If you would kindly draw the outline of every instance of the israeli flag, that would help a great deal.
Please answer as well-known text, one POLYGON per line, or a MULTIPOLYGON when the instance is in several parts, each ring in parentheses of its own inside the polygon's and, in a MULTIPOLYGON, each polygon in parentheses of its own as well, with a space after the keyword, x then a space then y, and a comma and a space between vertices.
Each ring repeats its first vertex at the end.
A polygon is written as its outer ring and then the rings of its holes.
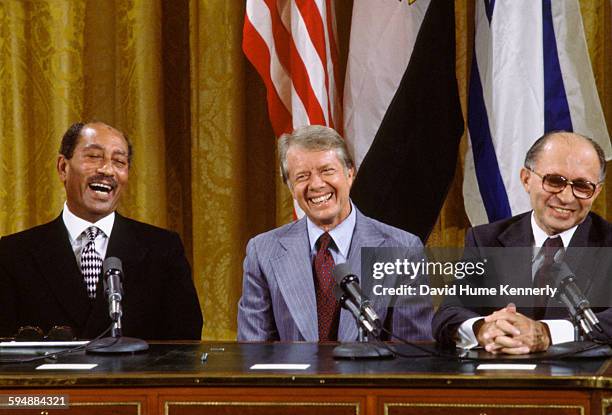
POLYGON ((587 48, 582 19, 578 0, 478 0, 476 6, 476 34, 469 93, 468 114, 469 141, 465 164, 463 191, 466 211, 473 226, 506 218, 531 209, 528 196, 520 183, 519 174, 527 150, 535 140, 546 132, 557 130, 573 131, 591 137, 601 145, 608 160, 612 154, 609 135, 597 91, 587 48))

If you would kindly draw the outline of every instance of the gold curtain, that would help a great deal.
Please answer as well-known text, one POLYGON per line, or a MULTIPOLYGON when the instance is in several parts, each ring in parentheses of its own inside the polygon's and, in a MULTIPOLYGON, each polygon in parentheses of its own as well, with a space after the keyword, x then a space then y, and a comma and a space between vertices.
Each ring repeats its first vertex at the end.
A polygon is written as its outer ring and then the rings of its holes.
MULTIPOLYGON (((235 339, 236 306, 240 293, 245 243, 250 237, 291 220, 291 199, 278 177, 275 156, 275 140, 268 119, 263 84, 241 52, 244 2, 217 0, 0 0, 0 179, 0 236, 52 220, 61 210, 65 195, 54 170, 60 138, 69 125, 78 120, 100 119, 125 131, 134 144, 135 158, 130 173, 130 185, 119 211, 128 216, 180 232, 191 264, 205 319, 203 339, 235 339)), ((612 49, 609 0, 580 1, 594 70, 608 125, 612 125, 612 49)), ((467 225, 461 191, 464 138, 455 181, 428 244, 432 245, 461 246, 467 225)), ((456 1, 457 77, 465 115, 469 66, 472 54, 474 1, 456 1)), ((341 55, 346 61, 352 0, 337 1, 338 30, 341 55)), ((605 216, 612 207, 612 198, 603 193, 594 209, 605 216)))

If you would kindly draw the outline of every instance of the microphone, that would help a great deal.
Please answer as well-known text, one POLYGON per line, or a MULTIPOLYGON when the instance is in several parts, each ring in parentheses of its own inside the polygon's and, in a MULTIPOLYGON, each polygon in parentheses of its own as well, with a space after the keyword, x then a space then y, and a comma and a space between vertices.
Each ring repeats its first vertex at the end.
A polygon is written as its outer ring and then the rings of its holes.
POLYGON ((88 343, 85 351, 89 353, 106 354, 131 353, 148 350, 149 346, 145 341, 137 338, 128 337, 122 336, 122 307, 121 303, 123 296, 123 289, 122 284, 123 274, 122 263, 120 259, 116 257, 109 257, 103 261, 104 290, 108 300, 109 308, 109 315, 112 321, 111 330, 111 336, 96 339, 88 343))
MULTIPOLYGON (((382 328, 382 324, 377 314, 370 304, 369 299, 362 294, 359 284, 359 280, 357 276, 353 274, 348 264, 343 263, 335 266, 333 272, 334 279, 343 292, 347 295, 347 299, 357 308, 360 316, 364 317, 372 328, 371 330, 364 326, 368 331, 378 337, 382 328)), ((348 308, 350 306, 347 301, 344 301, 348 308)), ((358 318, 361 324, 361 319, 358 318)))
POLYGON ((358 323, 370 333, 374 333, 376 336, 375 329, 369 321, 365 317, 361 312, 352 299, 347 296, 339 285, 335 285, 333 290, 334 296, 340 303, 342 307, 349 310, 358 323))
POLYGON ((122 310, 121 303, 123 295, 123 289, 122 284, 123 274, 122 263, 120 259, 116 257, 109 257, 103 261, 104 289, 108 300, 109 308, 109 316, 113 322, 118 322, 122 315, 122 310))
POLYGON ((574 274, 565 262, 552 264, 553 269, 557 271, 556 284, 555 284, 558 289, 557 293, 554 297, 561 300, 568 309, 572 318, 579 323, 584 333, 588 336, 593 330, 593 326, 599 333, 604 332, 597 317, 592 310, 589 302, 576 283, 574 274))

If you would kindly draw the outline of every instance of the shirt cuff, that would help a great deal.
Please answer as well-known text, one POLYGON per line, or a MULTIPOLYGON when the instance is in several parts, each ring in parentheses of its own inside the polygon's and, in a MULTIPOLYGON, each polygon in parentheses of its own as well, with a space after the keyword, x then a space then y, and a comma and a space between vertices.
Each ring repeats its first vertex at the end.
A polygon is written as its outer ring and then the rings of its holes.
POLYGON ((471 349, 478 346, 478 341, 475 334, 473 330, 473 324, 484 317, 473 317, 463 322, 459 327, 457 331, 456 347, 464 349, 471 349))
POLYGON ((574 328, 572 323, 567 320, 560 320, 541 320, 541 322, 547 324, 550 332, 551 339, 551 345, 567 342, 574 341, 574 328))

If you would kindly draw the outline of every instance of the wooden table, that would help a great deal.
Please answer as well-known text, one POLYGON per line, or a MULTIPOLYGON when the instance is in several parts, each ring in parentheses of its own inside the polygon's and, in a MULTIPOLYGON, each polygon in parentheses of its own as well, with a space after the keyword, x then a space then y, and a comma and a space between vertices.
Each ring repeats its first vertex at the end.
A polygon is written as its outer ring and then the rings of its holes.
MULTIPOLYGON (((40 362, 0 364, 0 395, 69 395, 69 409, 0 409, 0 413, 31 414, 170 414, 174 415, 203 414, 303 415, 350 414, 473 414, 477 415, 512 414, 612 414, 612 369, 607 358, 569 359, 539 362, 534 370, 477 370, 478 362, 446 357, 414 357, 375 361, 339 361, 332 358, 333 346, 307 343, 267 344, 194 342, 190 343, 152 343, 149 352, 133 355, 99 356, 79 352, 40 362), (42 363, 95 363, 95 369, 71 371, 60 370, 42 371, 35 368, 42 363), (302 363, 311 365, 305 370, 251 370, 251 366, 258 363, 302 363)), ((423 353, 407 346, 396 346, 405 353, 419 356, 423 353)), ((1 349, 0 358, 8 358, 7 349, 1 349)))

